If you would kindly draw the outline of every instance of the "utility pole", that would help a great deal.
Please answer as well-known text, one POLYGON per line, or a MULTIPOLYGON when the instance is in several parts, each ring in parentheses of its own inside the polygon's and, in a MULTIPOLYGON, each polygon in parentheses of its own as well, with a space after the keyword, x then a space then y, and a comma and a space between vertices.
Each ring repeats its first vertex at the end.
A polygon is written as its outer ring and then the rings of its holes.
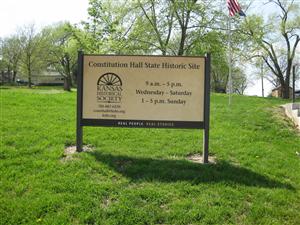
POLYGON ((264 82, 263 78, 264 80, 264 76, 263 71, 264 73, 263 69, 264 69, 263 66, 264 66, 263 63, 264 62, 262 59, 261 66, 261 77, 262 91, 262 97, 264 97, 264 82))
POLYGON ((228 63, 229 69, 228 84, 229 100, 229 106, 231 105, 232 101, 232 70, 232 57, 231 40, 231 19, 229 15, 228 18, 228 63))
POLYGON ((294 104, 295 102, 295 80, 296 68, 296 64, 294 64, 293 67, 293 72, 292 70, 293 78, 293 91, 292 100, 294 104))

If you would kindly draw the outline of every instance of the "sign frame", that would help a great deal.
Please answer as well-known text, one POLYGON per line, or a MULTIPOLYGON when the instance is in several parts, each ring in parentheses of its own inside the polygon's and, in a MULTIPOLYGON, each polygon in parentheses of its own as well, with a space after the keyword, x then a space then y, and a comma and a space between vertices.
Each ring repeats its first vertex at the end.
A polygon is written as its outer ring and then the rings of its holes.
POLYGON ((160 128, 195 129, 204 129, 203 142, 203 162, 208 163, 209 134, 210 116, 210 79, 211 61, 211 57, 209 53, 204 56, 171 56, 149 55, 116 55, 94 54, 84 54, 83 51, 78 51, 78 63, 77 86, 77 105, 76 144, 76 148, 77 152, 82 152, 83 136, 83 126, 105 126, 116 127, 139 128, 160 128), (135 120, 122 120, 100 119, 83 119, 83 91, 84 61, 84 56, 126 56, 153 57, 171 57, 200 58, 204 58, 205 62, 204 63, 205 67, 204 74, 204 90, 203 121, 171 121, 135 120), (140 122, 144 123, 149 122, 162 122, 166 124, 174 124, 171 126, 166 125, 164 126, 145 126, 137 125, 136 126, 134 122, 140 122), (117 121, 121 121, 127 123, 132 122, 130 126, 126 126, 118 125, 117 121))

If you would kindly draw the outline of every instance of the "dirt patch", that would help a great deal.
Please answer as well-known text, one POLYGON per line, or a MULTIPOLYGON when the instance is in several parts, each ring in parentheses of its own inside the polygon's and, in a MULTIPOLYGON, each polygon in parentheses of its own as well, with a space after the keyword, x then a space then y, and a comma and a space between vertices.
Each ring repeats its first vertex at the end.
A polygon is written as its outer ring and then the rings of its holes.
MULTIPOLYGON (((66 148, 64 150, 64 154, 62 160, 65 161, 72 160, 74 155, 77 154, 81 153, 81 152, 77 152, 76 150, 76 146, 66 146, 66 148)), ((90 152, 94 150, 93 149, 92 146, 88 145, 84 145, 86 146, 83 146, 82 152, 90 152)))
MULTIPOLYGON (((187 158, 190 162, 191 161, 195 163, 198 163, 203 164, 203 156, 199 154, 194 154, 187 156, 187 158)), ((216 164, 217 162, 216 157, 214 156, 209 156, 208 158, 209 164, 216 164)))

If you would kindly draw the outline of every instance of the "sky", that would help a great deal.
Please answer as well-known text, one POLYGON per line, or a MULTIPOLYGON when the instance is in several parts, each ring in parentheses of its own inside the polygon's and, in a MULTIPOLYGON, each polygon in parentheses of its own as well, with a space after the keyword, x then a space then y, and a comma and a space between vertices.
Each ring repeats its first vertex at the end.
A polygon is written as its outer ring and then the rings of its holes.
POLYGON ((39 27, 55 23, 61 21, 69 21, 72 23, 77 23, 87 18, 88 0, 0 0, 0 37, 4 37, 14 33, 18 28, 24 25, 33 23, 39 27))
MULTIPOLYGON (((72 23, 78 23, 83 20, 86 20, 88 16, 87 12, 88 4, 88 0, 0 0, 0 38, 6 37, 16 32, 21 27, 25 25, 34 23, 37 27, 41 27, 63 21, 68 21, 72 23)), ((262 0, 256 0, 251 8, 252 12, 258 11, 265 15, 275 10, 270 5, 262 7, 262 0)), ((261 96, 261 80, 255 80, 246 91, 246 95, 256 95, 261 96)), ((272 90, 272 86, 266 79, 264 83, 265 87, 265 97, 272 90)), ((253 73, 254 71, 248 68, 246 73, 253 73)), ((225 0, 219 0, 224 2, 224 6, 226 9, 225 0)), ((238 2, 243 2, 242 0, 238 2)), ((300 84, 298 86, 300 89, 300 84)))

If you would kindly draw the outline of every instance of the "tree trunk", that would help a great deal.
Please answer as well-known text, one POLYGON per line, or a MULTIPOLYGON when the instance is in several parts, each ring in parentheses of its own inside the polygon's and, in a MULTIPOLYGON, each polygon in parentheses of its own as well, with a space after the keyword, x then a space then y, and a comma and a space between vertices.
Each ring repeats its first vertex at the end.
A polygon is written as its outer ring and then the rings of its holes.
POLYGON ((289 99, 290 97, 290 93, 289 82, 288 84, 287 82, 283 84, 281 88, 282 88, 281 97, 284 99, 289 99))
POLYGON ((13 83, 15 83, 17 73, 18 72, 14 70, 13 73, 13 83))
POLYGON ((290 97, 290 80, 291 70, 291 66, 290 62, 287 68, 286 75, 286 76, 284 84, 284 87, 282 93, 282 98, 287 99, 291 98, 290 97))
POLYGON ((73 86, 72 75, 70 73, 69 76, 68 76, 70 88, 73 86))
POLYGON ((28 87, 31 88, 32 88, 31 83, 31 72, 32 71, 28 70, 28 87))
POLYGON ((77 66, 75 66, 71 73, 72 75, 72 80, 75 85, 76 87, 77 85, 77 74, 78 74, 77 70, 77 66))
POLYGON ((31 84, 31 74, 32 70, 31 63, 31 55, 29 55, 27 61, 27 65, 26 63, 28 74, 28 87, 31 88, 32 87, 31 84))
POLYGON ((178 52, 178 55, 181 56, 184 54, 184 50, 186 35, 186 30, 187 30, 185 26, 184 28, 183 26, 182 31, 181 37, 180 44, 178 52))
POLYGON ((1 72, 1 81, 0 79, 1 83, 2 84, 3 84, 5 80, 5 74, 3 70, 1 72))
POLYGON ((7 68, 7 77, 8 83, 11 83, 11 79, 12 81, 11 76, 11 70, 9 65, 7 68))
POLYGON ((64 78, 64 90, 67 91, 71 91, 71 83, 72 85, 71 81, 71 77, 69 76, 65 77, 64 78))

